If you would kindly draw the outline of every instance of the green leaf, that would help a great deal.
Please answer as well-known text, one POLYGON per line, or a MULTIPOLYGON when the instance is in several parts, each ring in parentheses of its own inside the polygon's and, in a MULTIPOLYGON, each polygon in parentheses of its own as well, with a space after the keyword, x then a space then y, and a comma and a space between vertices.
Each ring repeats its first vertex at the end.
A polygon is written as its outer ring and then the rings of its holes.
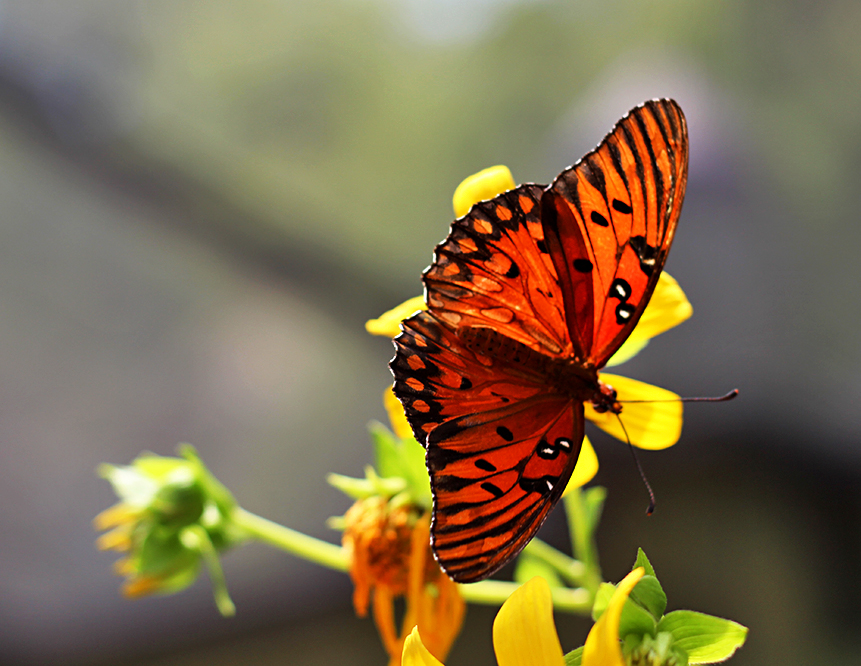
POLYGON ((513 578, 516 583, 522 584, 530 580, 534 577, 539 576, 545 579, 551 588, 560 588, 565 586, 557 571, 548 563, 524 551, 521 553, 517 559, 513 578))
POLYGON ((657 620, 650 612, 629 598, 626 602, 621 613, 619 632, 619 636, 623 638, 629 635, 643 636, 644 635, 655 636, 657 629, 657 620))
POLYGON ((653 575, 647 575, 642 577, 631 593, 630 598, 648 611, 654 617, 656 621, 662 617, 667 605, 667 598, 657 578, 653 575))
POLYGON ((581 666, 582 659, 582 655, 584 648, 582 646, 568 653, 564 656, 565 664, 567 666, 581 666))
POLYGON ((429 476, 425 464, 425 451, 415 439, 399 439, 387 428, 379 422, 371 422, 368 427, 374 446, 376 468, 380 476, 391 478, 401 478, 405 480, 412 500, 418 505, 429 509, 432 504, 429 476))
POLYGON ((404 477, 404 466, 399 451, 399 441, 391 431, 379 422, 373 421, 368 426, 374 450, 375 469, 381 477, 404 477))
POLYGON ((656 577, 656 574, 654 570, 642 548, 638 548, 638 553, 637 558, 632 568, 632 570, 642 566, 645 570, 645 575, 656 577))
POLYGON ((692 611, 672 611, 663 617, 658 626, 658 630, 670 632, 673 636, 676 644, 687 652, 690 664, 707 664, 725 661, 745 642, 748 629, 742 625, 732 621, 692 611))

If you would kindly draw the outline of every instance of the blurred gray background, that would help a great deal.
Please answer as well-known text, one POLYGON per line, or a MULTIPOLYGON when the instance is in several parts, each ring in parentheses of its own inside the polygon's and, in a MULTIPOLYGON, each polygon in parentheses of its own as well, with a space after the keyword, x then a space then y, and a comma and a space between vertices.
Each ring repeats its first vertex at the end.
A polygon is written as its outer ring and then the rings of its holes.
MULTIPOLYGON (((861 548, 861 370, 859 290, 861 275, 861 2, 670 0, 665 2, 500 0, 145 1, 89 0, 0 0, 0 599, 0 664, 138 665, 386 663, 372 623, 352 616, 349 579, 255 544, 228 554, 223 562, 239 615, 227 621, 217 615, 206 578, 176 597, 122 600, 108 554, 95 552, 90 519, 114 501, 109 486, 92 473, 99 462, 127 463, 142 449, 170 455, 178 442, 189 441, 246 508, 310 534, 337 541, 323 521, 346 510, 348 500, 323 482, 327 471, 358 475, 371 456, 365 423, 384 418, 380 396, 389 379, 390 342, 366 335, 363 322, 420 291, 419 275, 451 223, 451 195, 459 180, 483 167, 504 162, 519 181, 546 182, 596 144, 626 110, 650 97, 673 96, 687 113, 691 139, 689 192, 668 267, 694 303, 694 318, 660 338, 619 372, 691 395, 716 395, 738 386, 742 396, 732 404, 688 406, 682 441, 672 449, 640 456, 659 499, 656 515, 646 519, 646 494, 623 445, 593 433, 609 498, 598 540, 606 579, 621 579, 643 546, 676 607, 731 617, 752 627, 748 643, 731 664, 857 664, 860 647, 857 567, 861 548)), ((448 665, 494 663, 489 638, 493 609, 472 608, 448 665)), ((560 636, 566 651, 582 644, 590 623, 560 616, 560 636)), ((542 535, 564 548, 564 520, 555 514, 542 535)))

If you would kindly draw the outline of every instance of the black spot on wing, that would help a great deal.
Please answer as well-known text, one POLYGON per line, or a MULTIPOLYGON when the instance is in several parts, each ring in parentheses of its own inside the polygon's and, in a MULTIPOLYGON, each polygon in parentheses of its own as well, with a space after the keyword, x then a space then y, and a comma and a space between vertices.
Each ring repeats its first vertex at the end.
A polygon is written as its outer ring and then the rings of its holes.
POLYGON ((492 494, 496 497, 500 497, 504 494, 502 490, 491 482, 483 482, 480 487, 488 492, 492 494))
POLYGON ((591 221, 599 226, 604 227, 609 227, 609 221, 603 215, 596 211, 592 211, 590 217, 591 221))
POLYGON ((509 442, 513 441, 514 437, 513 433, 507 427, 503 426, 498 426, 496 429, 497 434, 501 437, 506 441, 509 442))
POLYGON ((588 273, 593 270, 593 266, 592 262, 588 259, 584 259, 575 259, 573 262, 573 266, 575 270, 581 273, 588 273))
POLYGON ((474 464, 478 469, 489 472, 493 472, 497 471, 496 466, 491 463, 483 458, 479 458, 474 464))
POLYGON ((612 202, 612 208, 618 212, 625 214, 631 214, 633 210, 631 206, 624 202, 618 199, 614 198, 612 202))

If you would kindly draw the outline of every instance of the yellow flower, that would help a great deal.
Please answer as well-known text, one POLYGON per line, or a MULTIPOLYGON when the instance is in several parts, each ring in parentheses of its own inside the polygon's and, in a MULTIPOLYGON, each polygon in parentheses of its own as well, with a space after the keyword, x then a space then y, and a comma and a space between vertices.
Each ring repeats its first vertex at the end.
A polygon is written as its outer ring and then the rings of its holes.
POLYGON ((604 612, 590 631, 583 650, 582 661, 582 666, 626 666, 619 643, 619 629, 621 614, 629 595, 645 572, 644 567, 637 567, 622 580, 616 588, 607 607, 604 612))
MULTIPOLYGON (((493 626, 493 646, 499 666, 564 666, 565 660, 553 619, 553 610, 550 587, 543 578, 535 577, 516 590, 500 609, 493 626)), ((619 583, 605 611, 590 631, 582 655, 582 666, 624 666, 618 635, 621 613, 631 591, 645 571, 640 566, 619 583)), ((403 666, 444 666, 424 647, 419 628, 414 628, 405 641, 402 660, 403 666)))
MULTIPOLYGON (((613 374, 601 373, 601 380, 615 389, 619 400, 623 405, 622 420, 625 430, 616 415, 609 412, 599 413, 589 404, 585 404, 585 416, 597 426, 616 438, 626 442, 625 429, 632 445, 645 449, 657 450, 669 447, 677 442, 681 432, 683 406, 677 394, 649 384, 613 374)), ((606 365, 613 366, 628 360, 645 347, 650 339, 688 319, 692 313, 691 305, 675 279, 663 271, 650 301, 637 325, 627 340, 606 365)), ((503 166, 495 166, 468 177, 456 189, 453 202, 456 215, 460 217, 466 214, 473 204, 493 197, 515 186, 509 170, 503 166)), ((422 297, 415 297, 367 322, 366 329, 371 334, 394 337, 400 333, 400 323, 417 311, 428 308, 422 297)), ((589 482, 597 472, 598 460, 589 439, 584 437, 580 455, 566 492, 589 482)), ((410 432, 404 416, 396 416, 390 406, 389 412, 399 436, 408 437, 410 432)))

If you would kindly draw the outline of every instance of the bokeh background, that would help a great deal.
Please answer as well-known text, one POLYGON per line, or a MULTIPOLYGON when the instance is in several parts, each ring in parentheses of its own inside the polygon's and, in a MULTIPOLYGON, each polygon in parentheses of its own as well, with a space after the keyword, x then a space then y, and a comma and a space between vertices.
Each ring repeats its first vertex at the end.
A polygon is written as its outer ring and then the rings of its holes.
MULTIPOLYGON (((92 473, 99 462, 127 463, 142 449, 170 455, 178 442, 191 442, 246 508, 318 537, 339 539, 323 522, 347 509, 348 500, 323 482, 328 471, 359 475, 371 456, 365 423, 380 418, 391 343, 365 334, 363 322, 420 291, 419 275, 451 222, 450 197, 460 179, 490 164, 507 163, 518 181, 546 182, 596 144, 626 110, 650 97, 673 96, 686 111, 692 144, 688 195, 668 267, 694 304, 694 318, 658 339, 622 371, 687 395, 716 395, 738 386, 742 396, 731 404, 687 406, 683 440, 671 450, 640 455, 658 497, 657 513, 645 519, 647 497, 624 445, 592 432, 609 497, 599 537, 604 575, 618 581, 644 547, 675 607, 731 617, 751 627, 749 642, 731 664, 857 664, 861 650, 858 569, 861 546, 860 291, 861 275, 861 4, 853 0, 668 0, 663 2, 527 0, 118 1, 114 0, 0 0, 0 663, 17 665, 382 664, 386 660, 371 621, 353 617, 348 578, 254 544, 231 553, 223 560, 238 617, 218 617, 206 579, 178 596, 130 601, 120 598, 109 554, 95 552, 90 519, 114 501, 109 486, 92 473)), ((491 664, 490 609, 473 608, 448 664, 491 664)), ((590 623, 559 617, 564 649, 580 646, 590 623)), ((542 534, 564 548, 564 523, 557 514, 542 534)))

